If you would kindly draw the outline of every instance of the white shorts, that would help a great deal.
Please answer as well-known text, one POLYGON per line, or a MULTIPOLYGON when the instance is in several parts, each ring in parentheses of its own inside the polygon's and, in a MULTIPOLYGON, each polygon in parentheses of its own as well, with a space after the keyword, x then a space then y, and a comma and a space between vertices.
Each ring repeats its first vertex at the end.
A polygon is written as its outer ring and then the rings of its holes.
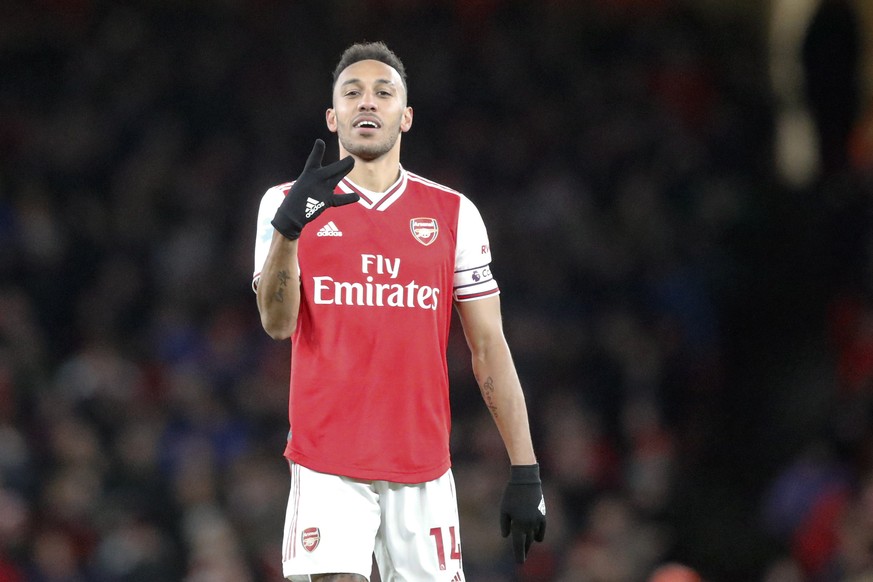
POLYGON ((283 575, 293 582, 309 582, 311 575, 329 573, 356 573, 369 580, 374 554, 382 582, 465 582, 461 559, 459 523, 454 480, 450 470, 435 480, 420 484, 401 484, 384 481, 362 481, 313 471, 291 462, 291 488, 286 514, 282 551, 283 575))

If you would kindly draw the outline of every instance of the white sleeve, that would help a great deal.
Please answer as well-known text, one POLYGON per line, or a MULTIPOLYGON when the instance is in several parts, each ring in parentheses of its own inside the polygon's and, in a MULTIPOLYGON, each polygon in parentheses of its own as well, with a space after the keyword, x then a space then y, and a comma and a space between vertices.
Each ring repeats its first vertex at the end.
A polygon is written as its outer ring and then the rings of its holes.
POLYGON ((458 219, 457 239, 453 295, 455 300, 460 302, 478 299, 498 294, 499 289, 491 273, 491 251, 486 229, 478 209, 469 199, 462 195, 458 219))
POLYGON ((257 289, 260 276, 273 237, 274 229, 271 223, 279 206, 283 200, 290 183, 269 188, 263 196, 260 203, 257 221, 257 230, 254 255, 254 267, 252 285, 253 290, 257 289))

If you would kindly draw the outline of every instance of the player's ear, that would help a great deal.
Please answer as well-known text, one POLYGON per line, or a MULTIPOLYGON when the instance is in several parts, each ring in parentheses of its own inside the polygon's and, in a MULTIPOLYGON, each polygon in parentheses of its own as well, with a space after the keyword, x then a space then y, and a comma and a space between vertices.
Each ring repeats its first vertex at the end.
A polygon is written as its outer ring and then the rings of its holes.
POLYGON ((337 129, 337 123, 335 110, 331 108, 327 108, 325 116, 327 128, 333 133, 336 133, 337 129))
POLYGON ((402 117, 400 126, 401 132, 406 132, 410 130, 412 125, 413 117, 413 111, 412 107, 407 106, 404 111, 402 117))

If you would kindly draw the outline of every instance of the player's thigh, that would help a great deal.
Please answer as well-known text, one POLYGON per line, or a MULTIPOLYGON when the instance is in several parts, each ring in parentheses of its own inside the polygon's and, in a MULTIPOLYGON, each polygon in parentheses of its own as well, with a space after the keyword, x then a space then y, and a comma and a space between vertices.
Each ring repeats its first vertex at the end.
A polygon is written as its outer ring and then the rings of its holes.
POLYGON ((283 575, 294 582, 301 581, 309 582, 310 576, 326 575, 353 574, 365 581, 369 578, 376 535, 380 521, 379 498, 369 483, 316 472, 292 462, 291 467, 291 487, 285 522, 282 551, 283 575))
POLYGON ((434 481, 416 485, 404 485, 380 482, 378 486, 382 508, 382 524, 376 544, 376 557, 383 582, 413 581, 418 582, 461 582, 465 580, 462 568, 460 532, 455 487, 451 470, 434 481))

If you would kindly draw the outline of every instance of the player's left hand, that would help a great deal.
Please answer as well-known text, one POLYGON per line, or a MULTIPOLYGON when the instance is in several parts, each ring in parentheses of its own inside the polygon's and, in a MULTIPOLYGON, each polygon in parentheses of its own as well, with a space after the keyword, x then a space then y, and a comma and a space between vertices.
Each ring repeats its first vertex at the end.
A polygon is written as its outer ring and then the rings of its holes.
POLYGON ((500 524, 502 536, 507 537, 512 533, 512 544, 515 561, 520 564, 524 562, 533 541, 542 542, 544 538, 546 525, 546 511, 538 464, 532 465, 512 465, 509 481, 503 495, 500 508, 500 524))

